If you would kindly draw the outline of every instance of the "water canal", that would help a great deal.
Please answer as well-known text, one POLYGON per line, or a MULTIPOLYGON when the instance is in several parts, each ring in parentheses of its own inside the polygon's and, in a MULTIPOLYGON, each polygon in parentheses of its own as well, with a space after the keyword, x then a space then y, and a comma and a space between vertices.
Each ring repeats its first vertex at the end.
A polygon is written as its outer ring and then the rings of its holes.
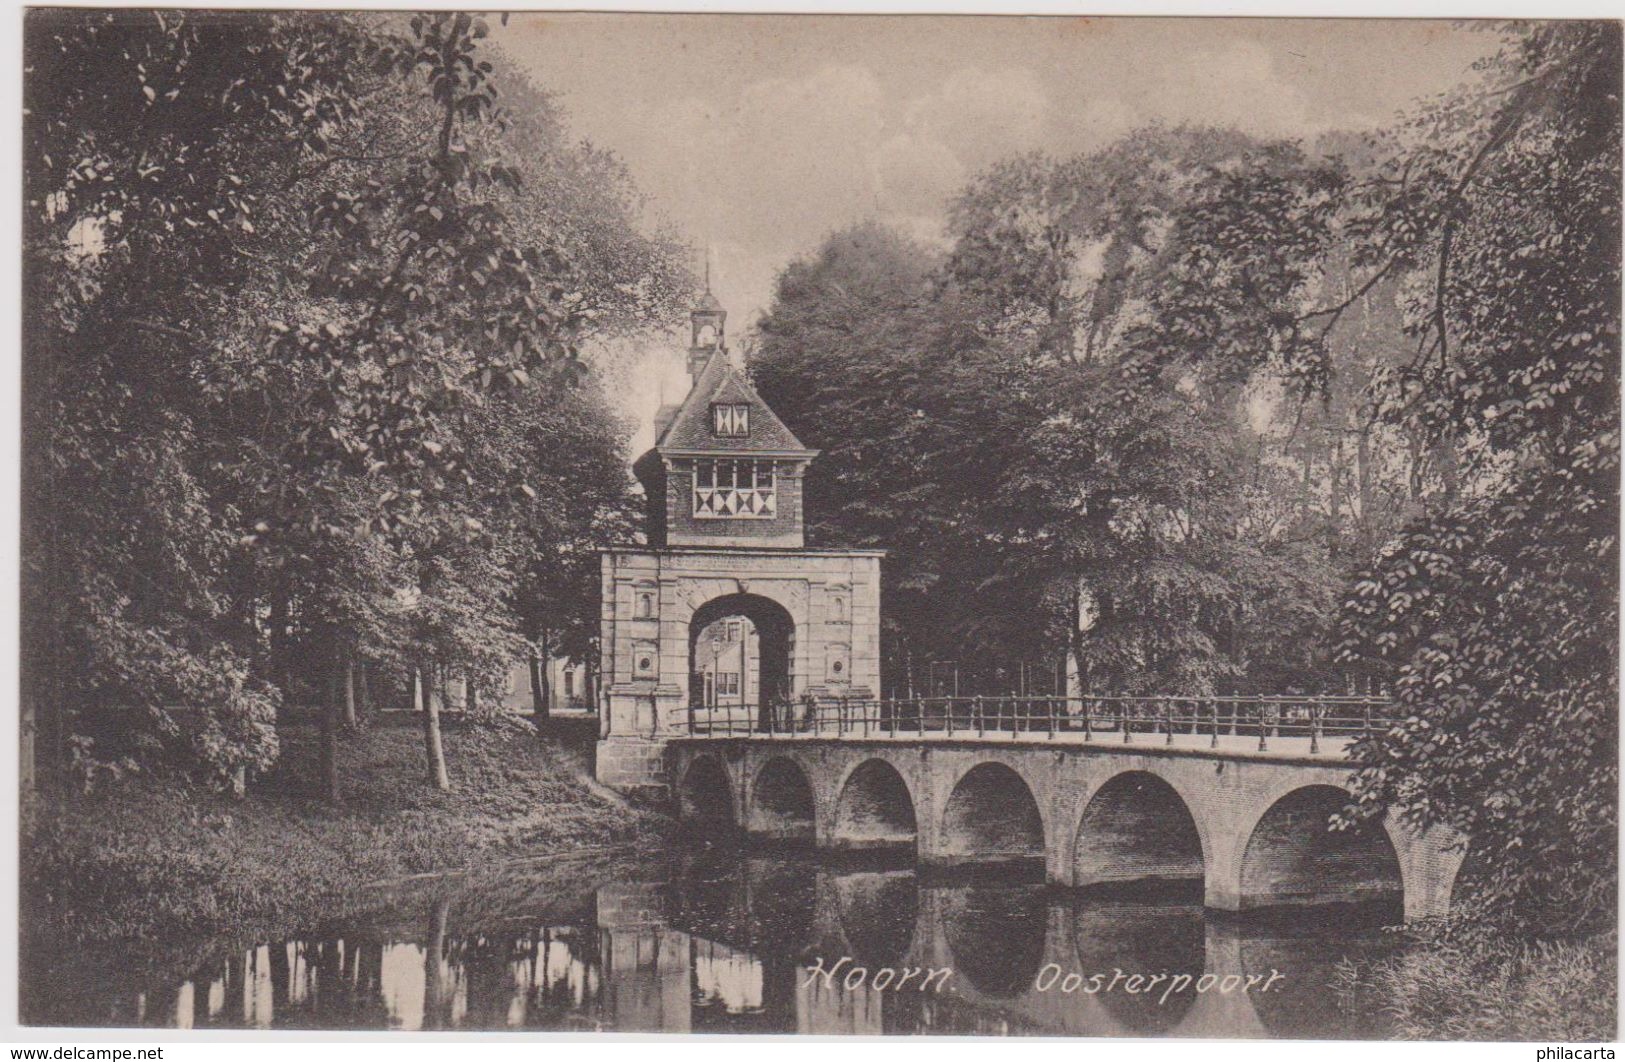
POLYGON ((195 1029, 273 1028, 870 1034, 994 1034, 1246 1037, 1382 1037, 1386 1031, 1376 1006, 1338 987, 1337 964, 1375 955, 1386 945, 1378 926, 1398 920, 1398 910, 1350 910, 1246 920, 1203 911, 1199 889, 1167 886, 1093 894, 1047 887, 1033 873, 923 875, 909 863, 835 863, 803 855, 692 849, 540 876, 535 864, 412 884, 363 909, 321 920, 273 940, 160 942, 143 953, 86 944, 29 954, 22 1018, 26 1023, 195 1029), (821 962, 837 976, 808 973, 821 962))

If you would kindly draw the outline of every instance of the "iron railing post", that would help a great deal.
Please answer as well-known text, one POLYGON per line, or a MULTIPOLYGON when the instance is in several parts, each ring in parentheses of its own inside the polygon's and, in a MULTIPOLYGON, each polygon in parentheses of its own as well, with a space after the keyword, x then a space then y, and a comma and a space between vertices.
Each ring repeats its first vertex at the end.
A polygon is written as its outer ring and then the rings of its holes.
POLYGON ((1258 708, 1258 751, 1267 751, 1267 723, 1266 716, 1267 702, 1260 701, 1258 708))
POLYGON ((1321 724, 1321 706, 1312 702, 1309 706, 1310 716, 1310 755, 1317 755, 1320 750, 1319 743, 1321 724))
POLYGON ((1127 744, 1132 743, 1131 728, 1129 716, 1129 711, 1131 702, 1127 699, 1120 701, 1121 706, 1120 715, 1123 743, 1127 744))

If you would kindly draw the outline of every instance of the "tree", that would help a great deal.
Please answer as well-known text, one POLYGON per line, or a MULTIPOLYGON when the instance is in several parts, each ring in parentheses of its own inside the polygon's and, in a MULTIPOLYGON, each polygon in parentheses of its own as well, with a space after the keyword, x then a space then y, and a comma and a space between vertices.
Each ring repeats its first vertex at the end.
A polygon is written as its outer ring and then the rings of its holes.
POLYGON ((198 15, 109 13, 31 15, 28 414, 33 447, 26 475, 30 698, 66 708, 48 720, 84 765, 199 766, 222 778, 266 765, 277 750, 271 719, 278 703, 324 703, 323 792, 339 794, 339 735, 354 663, 469 675, 474 694, 519 646, 519 567, 536 580, 573 578, 605 496, 623 487, 600 467, 606 428, 573 453, 596 455, 578 468, 555 454, 548 431, 598 402, 579 350, 590 337, 630 331, 664 313, 681 281, 668 245, 632 228, 634 192, 611 158, 564 143, 554 112, 508 120, 497 106, 483 23, 469 16, 198 15), (511 424, 528 424, 550 474, 537 482, 500 447, 511 424), (521 167, 504 161, 518 132, 534 150, 521 167), (521 169, 543 174, 545 188, 528 190, 521 169))
POLYGON ((1483 82, 1425 111, 1394 141, 1392 163, 1363 187, 1364 249, 1372 268, 1401 270, 1415 281, 1406 309, 1415 357, 1380 382, 1384 416, 1412 426, 1458 453, 1461 488, 1446 507, 1407 526, 1353 585, 1344 613, 1344 651, 1387 668, 1406 720, 1359 750, 1359 812, 1386 803, 1419 824, 1445 822, 1470 834, 1469 874, 1481 914, 1541 935, 1563 935, 1612 917, 1617 879, 1620 173, 1620 27, 1600 22, 1531 25, 1510 32, 1504 49, 1483 67, 1483 82))
MULTIPOLYGON (((1004 241, 971 236, 943 269, 926 251, 879 227, 863 226, 833 236, 815 255, 785 270, 773 309, 761 324, 753 371, 764 396, 808 444, 824 450, 805 486, 813 533, 820 541, 888 547, 887 586, 893 688, 908 685, 909 658, 956 660, 966 688, 1007 692, 1019 666, 1068 654, 1080 664, 1093 691, 1205 692, 1242 685, 1240 630, 1261 625, 1260 614, 1279 617, 1285 642, 1309 614, 1324 628, 1330 605, 1330 577, 1297 552, 1263 547, 1236 534, 1245 499, 1238 449, 1244 441, 1223 407, 1188 386, 1189 363, 1165 368, 1099 347, 1088 360, 1035 349, 1027 333, 1009 327, 1009 277, 971 273, 973 262, 995 271, 1006 268, 977 249, 1004 241)), ((998 217, 990 191, 981 188, 978 208, 998 217)))
POLYGON ((303 157, 322 126, 344 112, 361 43, 351 24, 296 15, 192 17, 178 13, 35 12, 27 20, 30 69, 26 141, 28 356, 25 360, 25 424, 30 444, 24 466, 25 697, 38 707, 57 763, 129 767, 140 761, 194 764, 221 778, 267 763, 277 747, 270 724, 277 693, 257 675, 244 633, 251 609, 223 594, 216 576, 232 567, 234 521, 209 497, 208 388, 220 369, 213 322, 235 319, 234 300, 252 287, 257 261, 238 244, 256 242, 253 220, 270 204, 268 175, 285 173, 303 157))
MULTIPOLYGON (((1331 414, 1339 397, 1359 396, 1365 443, 1407 446, 1411 495, 1386 543, 1375 526, 1362 529, 1376 554, 1351 581, 1341 617, 1340 654, 1393 690, 1403 722, 1357 747, 1356 818, 1396 812, 1420 827, 1445 823, 1471 836, 1466 885, 1489 924, 1541 935, 1566 934, 1612 908, 1616 880, 1619 291, 1619 28, 1610 23, 1509 27, 1502 53, 1482 65, 1482 81, 1425 109, 1366 153, 1381 163, 1354 168, 1306 157, 1284 168, 1237 167, 1211 175, 1169 233, 1174 267, 1137 342, 1159 365, 1178 358, 1220 382, 1266 371, 1331 414), (1374 308, 1391 320, 1383 354, 1356 367, 1336 356, 1349 327, 1374 308)), ((1337 461, 1304 458, 1306 488, 1316 467, 1328 469, 1332 517, 1341 494, 1337 461)))

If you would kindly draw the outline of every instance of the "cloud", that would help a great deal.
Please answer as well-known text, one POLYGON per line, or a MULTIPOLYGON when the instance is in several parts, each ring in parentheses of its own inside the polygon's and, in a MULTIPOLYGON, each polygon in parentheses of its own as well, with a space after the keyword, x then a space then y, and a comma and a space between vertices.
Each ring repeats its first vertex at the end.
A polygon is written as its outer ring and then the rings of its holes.
POLYGON ((952 71, 935 90, 910 100, 904 107, 904 123, 919 137, 939 142, 965 163, 977 168, 998 157, 1041 146, 1050 109, 1050 100, 1032 70, 1014 68, 995 70, 973 67, 952 71))

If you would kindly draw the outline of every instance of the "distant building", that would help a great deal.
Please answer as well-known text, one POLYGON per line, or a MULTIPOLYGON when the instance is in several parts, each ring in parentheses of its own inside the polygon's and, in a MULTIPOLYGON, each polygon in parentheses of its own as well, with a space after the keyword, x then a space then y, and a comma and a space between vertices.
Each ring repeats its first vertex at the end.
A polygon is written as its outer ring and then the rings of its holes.
POLYGON ((754 623, 744 615, 716 619, 700 631, 695 647, 695 675, 699 683, 697 703, 708 706, 751 705, 759 702, 759 671, 761 655, 761 641, 754 623))
MULTIPOLYGON (((556 656, 546 663, 549 713, 590 712, 595 710, 588 666, 556 656)), ((500 697, 501 707, 518 714, 531 714, 535 711, 529 660, 520 658, 507 669, 500 697)), ((447 679, 445 691, 436 690, 434 696, 441 710, 463 710, 466 706, 466 684, 460 676, 447 679)), ((421 693, 415 690, 413 703, 418 703, 421 693)))
MULTIPOLYGON (((546 675, 550 698, 549 712, 589 712, 594 710, 587 665, 556 656, 546 663, 546 675)), ((528 660, 520 659, 508 669, 503 704, 515 712, 530 713, 534 708, 531 673, 528 660)))

